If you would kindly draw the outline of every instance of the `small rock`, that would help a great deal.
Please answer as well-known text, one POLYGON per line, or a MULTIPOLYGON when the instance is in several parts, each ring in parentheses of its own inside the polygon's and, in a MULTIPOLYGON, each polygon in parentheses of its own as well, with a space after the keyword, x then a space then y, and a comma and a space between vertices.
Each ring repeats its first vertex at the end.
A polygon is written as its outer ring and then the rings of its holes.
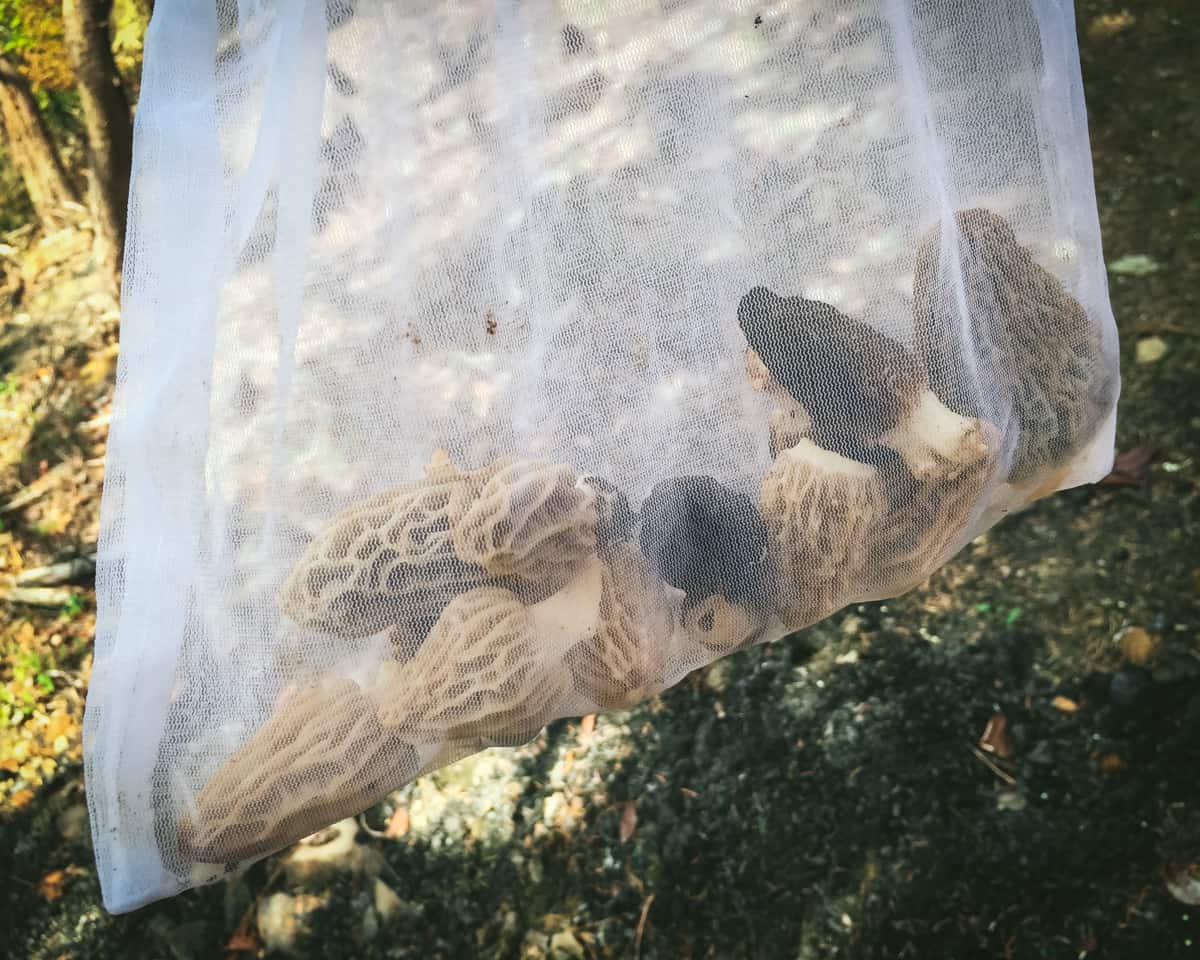
POLYGON ((1005 811, 1018 812, 1025 809, 1026 805, 1026 800, 1024 794, 1017 790, 1005 790, 998 794, 996 798, 996 809, 1000 811, 1005 811))
POLYGON ((1151 676, 1144 670, 1139 668, 1125 668, 1112 675, 1109 693, 1111 701, 1118 706, 1127 707, 1135 704, 1152 684, 1151 676))
POLYGON ((1054 748, 1051 742, 1046 739, 1037 743, 1029 755, 1029 760, 1033 763, 1042 766, 1052 766, 1055 762, 1054 748))
POLYGON ((1138 364, 1151 364, 1161 360, 1167 352, 1167 344, 1161 337, 1152 336, 1139 339, 1136 346, 1135 359, 1138 364))
POLYGON ((404 903, 395 891, 380 879, 374 881, 373 896, 374 907, 379 916, 385 923, 403 911, 404 903))
POLYGON ((525 936, 521 945, 521 950, 520 954, 521 960, 540 960, 548 955, 549 943, 549 937, 545 934, 534 930, 526 931, 525 936))
POLYGON ((585 960, 586 955, 582 946, 572 932, 568 930, 556 932, 550 939, 550 956, 556 960, 585 960))
POLYGON ((265 898, 259 903, 256 920, 259 934, 267 951, 291 952, 294 948, 301 931, 301 922, 295 898, 283 892, 277 892, 265 898))
POLYGON ((1177 869, 1169 870, 1165 881, 1167 889, 1172 896, 1180 902, 1192 906, 1200 906, 1200 865, 1191 864, 1177 869))

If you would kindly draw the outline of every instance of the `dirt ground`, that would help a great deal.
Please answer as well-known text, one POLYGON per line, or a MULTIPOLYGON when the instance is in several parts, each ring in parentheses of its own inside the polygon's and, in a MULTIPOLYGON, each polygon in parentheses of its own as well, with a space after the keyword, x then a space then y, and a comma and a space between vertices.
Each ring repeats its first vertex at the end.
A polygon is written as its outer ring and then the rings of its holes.
MULTIPOLYGON (((242 958, 270 953, 397 957, 1125 958, 1159 960, 1200 956, 1200 904, 1189 906, 1167 889, 1200 902, 1200 393, 1200 162, 1200 85, 1194 77, 1200 25, 1188 0, 1132 5, 1084 0, 1078 12, 1103 234, 1112 295, 1122 339, 1123 390, 1118 441, 1122 483, 1062 493, 993 529, 919 590, 898 600, 848 609, 799 637, 724 660, 629 714, 558 722, 521 750, 489 752, 415 783, 320 844, 267 860, 235 879, 115 918, 102 911, 93 865, 81 774, 79 727, 89 665, 93 596, 85 580, 33 605, 6 603, 0 619, 0 952, 24 958, 242 958)), ((94 538, 118 313, 92 277, 85 232, 70 230, 34 244, 17 235, 0 252, 0 440, 0 577, 9 578, 73 557, 83 570, 94 538)))

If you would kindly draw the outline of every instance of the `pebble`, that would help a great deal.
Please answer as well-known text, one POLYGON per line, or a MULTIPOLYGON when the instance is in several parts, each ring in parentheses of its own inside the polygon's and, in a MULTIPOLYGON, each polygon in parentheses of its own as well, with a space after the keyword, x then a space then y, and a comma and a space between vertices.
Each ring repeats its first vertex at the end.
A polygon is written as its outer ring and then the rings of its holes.
POLYGON ((373 898, 374 908, 380 919, 385 923, 398 916, 404 911, 404 903, 396 892, 380 879, 376 878, 373 888, 373 898))
POLYGON ((585 960, 586 955, 582 946, 570 930, 556 932, 550 939, 550 955, 557 960, 585 960))
POLYGON ((1009 811, 1018 812, 1025 809, 1026 805, 1026 800, 1024 794, 1017 790, 1006 790, 998 794, 996 798, 996 808, 1000 811, 1009 811))
POLYGON ((267 951, 287 953, 293 950, 301 932, 301 917, 295 898, 283 892, 276 892, 263 899, 259 904, 256 918, 258 932, 267 951))
POLYGON ((1165 882, 1169 893, 1179 902, 1191 906, 1200 906, 1200 870, 1189 865, 1170 871, 1165 882))
POLYGON ((1113 675, 1110 682, 1110 699, 1116 705, 1126 707, 1134 705, 1142 696, 1152 682, 1150 675, 1144 670, 1135 667, 1122 669, 1113 675))

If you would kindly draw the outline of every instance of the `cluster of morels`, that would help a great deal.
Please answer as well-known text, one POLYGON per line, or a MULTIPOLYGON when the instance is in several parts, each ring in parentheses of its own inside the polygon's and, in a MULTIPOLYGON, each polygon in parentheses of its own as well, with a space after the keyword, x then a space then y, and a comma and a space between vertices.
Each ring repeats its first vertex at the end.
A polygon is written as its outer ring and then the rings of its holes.
POLYGON ((914 295, 917 342, 913 350, 825 303, 753 288, 738 305, 751 383, 774 402, 769 425, 772 460, 757 501, 706 476, 673 477, 656 485, 635 514, 624 494, 600 477, 579 477, 566 465, 506 459, 466 472, 439 454, 419 480, 346 509, 310 543, 280 592, 282 612, 303 627, 351 639, 387 633, 391 654, 367 687, 341 678, 284 694, 266 723, 209 779, 179 830, 180 850, 198 863, 235 862, 273 851, 337 818, 367 807, 419 773, 488 745, 523 743, 563 711, 627 707, 663 689, 671 658, 701 648, 708 659, 814 623, 847 603, 901 593, 924 578, 973 530, 988 488, 1007 483, 1024 502, 1055 489, 1073 457, 1086 446, 1111 408, 1116 388, 1097 328, 1055 278, 1035 263, 1002 217, 975 208, 958 214, 948 244, 937 230, 920 245, 914 295))

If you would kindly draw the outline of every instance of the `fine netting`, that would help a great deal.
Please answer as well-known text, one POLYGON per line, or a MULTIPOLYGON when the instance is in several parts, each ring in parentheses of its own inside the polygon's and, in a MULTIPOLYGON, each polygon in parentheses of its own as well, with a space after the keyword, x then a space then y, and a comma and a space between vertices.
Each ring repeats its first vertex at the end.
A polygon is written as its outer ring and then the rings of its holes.
POLYGON ((118 389, 110 437, 98 573, 99 627, 86 726, 88 794, 105 904, 120 911, 205 881, 369 806, 415 776, 490 744, 520 744, 556 717, 631 706, 724 654, 801 629, 847 604, 909 590, 995 520, 1056 489, 1097 479, 1110 465, 1118 374, 1093 191, 1072 11, 1068 0, 827 0, 821 3, 663 2, 382 3, 162 0, 150 26, 137 122, 118 389))

